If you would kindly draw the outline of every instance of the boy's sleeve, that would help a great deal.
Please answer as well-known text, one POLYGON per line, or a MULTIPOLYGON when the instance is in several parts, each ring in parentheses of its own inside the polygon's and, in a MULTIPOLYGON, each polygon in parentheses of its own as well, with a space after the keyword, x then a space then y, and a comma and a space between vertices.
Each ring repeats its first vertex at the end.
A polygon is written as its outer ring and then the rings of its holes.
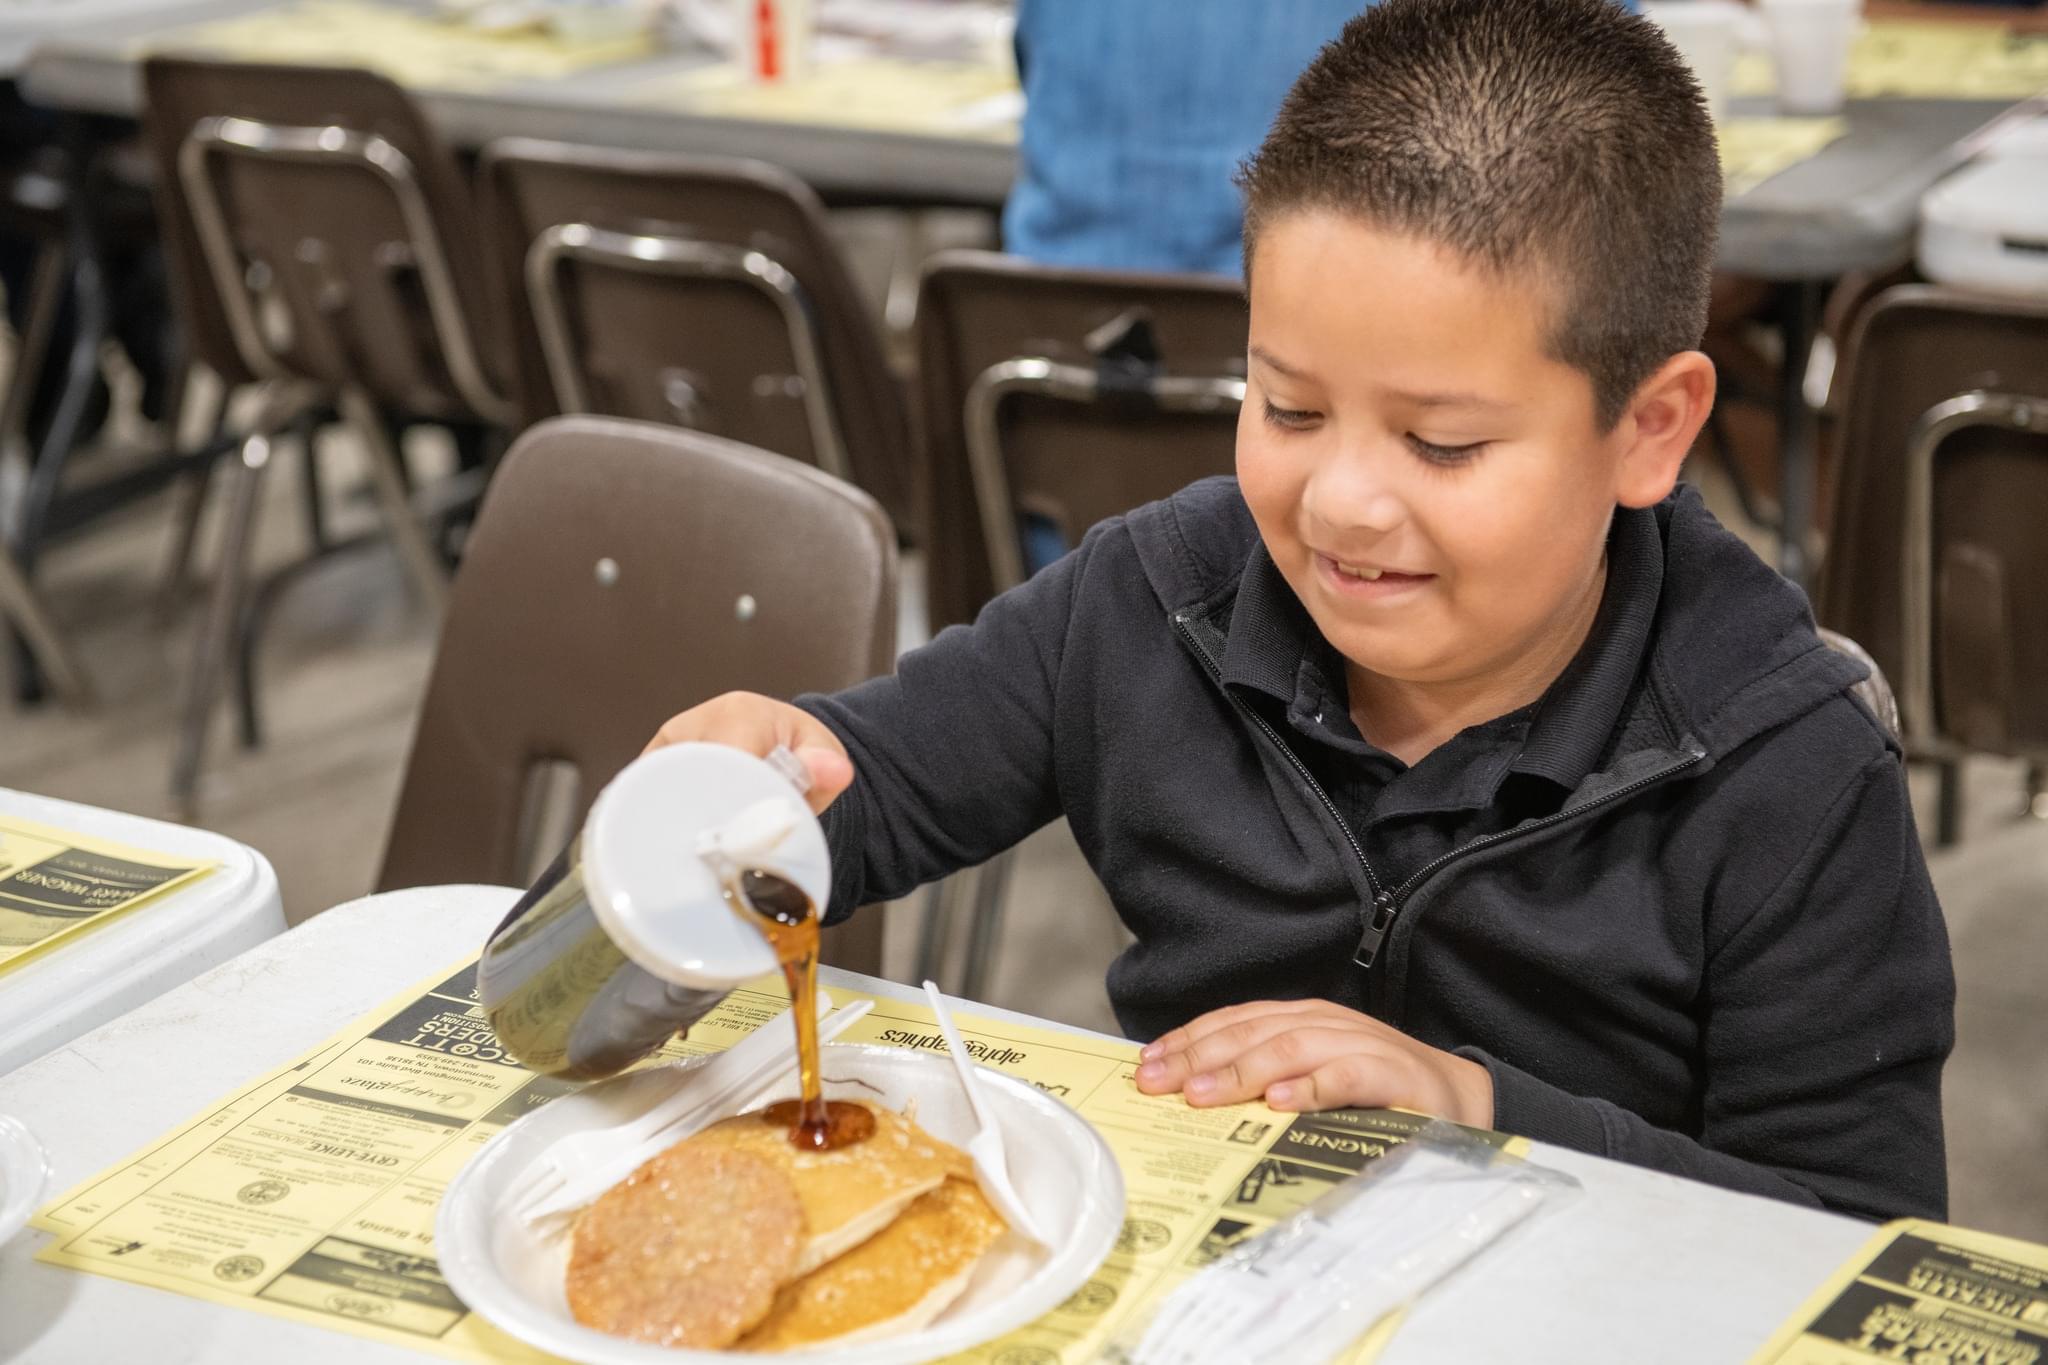
POLYGON ((988 604, 971 626, 955 626, 900 659, 895 673, 829 696, 811 695, 796 700, 837 734, 853 762, 855 781, 824 815, 835 879, 827 923, 842 919, 859 905, 893 898, 1009 848, 1060 814, 1054 770, 1054 701, 1077 594, 1107 536, 1128 537, 1116 519, 1092 530, 1080 548, 988 604))
POLYGON ((1953 1043, 1954 981, 1946 933, 1918 843, 1902 771, 1888 754, 1860 772, 1836 800, 1790 873, 1748 919, 1709 945, 1704 991, 1704 1087, 1699 1139, 1664 1130, 1607 1101, 1574 1095, 1474 1049, 1461 1051, 1488 1066, 1495 1086, 1496 1128, 1757 1194, 1874 1218, 1946 1216, 1947 1198, 1939 1073, 1953 1043))

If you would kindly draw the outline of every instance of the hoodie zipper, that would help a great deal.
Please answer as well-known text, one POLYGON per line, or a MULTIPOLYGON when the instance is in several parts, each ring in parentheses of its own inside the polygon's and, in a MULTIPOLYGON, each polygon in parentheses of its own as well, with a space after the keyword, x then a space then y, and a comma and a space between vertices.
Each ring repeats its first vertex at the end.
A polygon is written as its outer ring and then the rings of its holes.
POLYGON ((1360 841, 1332 799, 1295 752, 1270 724, 1223 683, 1220 668, 1190 626, 1188 611, 1174 612, 1173 621, 1209 674, 1240 714, 1253 723, 1285 758, 1329 814, 1362 865, 1373 900, 1353 962, 1370 970, 1403 907, 1422 882, 1449 864, 1497 843, 1545 829, 1622 799, 1694 766, 1704 758, 1704 751, 1695 747, 1676 761, 1582 805, 1474 839, 1435 858, 1390 891, 1383 885, 1360 841))
POLYGON ((1443 854, 1416 871, 1393 891, 1383 923, 1375 901, 1375 914, 1353 958, 1360 966, 1370 968, 1377 956, 1394 919, 1421 882, 1452 862, 1504 841, 1536 833, 1612 803, 1665 780, 1699 763, 1705 757, 1704 750, 1694 749, 1657 770, 1576 807, 1522 823, 1510 829, 1475 838, 1443 854))

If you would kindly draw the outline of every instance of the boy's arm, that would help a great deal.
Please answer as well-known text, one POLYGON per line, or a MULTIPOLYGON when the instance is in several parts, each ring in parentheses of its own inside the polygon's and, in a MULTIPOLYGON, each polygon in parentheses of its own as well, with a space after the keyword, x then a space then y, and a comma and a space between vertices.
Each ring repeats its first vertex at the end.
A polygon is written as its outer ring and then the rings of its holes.
POLYGON ((1493 1074, 1496 1128, 1725 1186, 1870 1217, 1945 1216, 1947 1202, 1939 1077, 1953 1040, 1954 983, 1945 929, 1918 845, 1903 775, 1889 753, 1864 769, 1838 798, 1789 874, 1748 920, 1712 942, 1704 983, 1706 1075, 1699 1140, 1658 1128, 1607 1101, 1576 1096, 1474 1049, 1460 1050, 1493 1074))
POLYGON ((1077 596, 1091 575, 1106 571, 1098 562, 1106 536, 1126 537, 1119 518, 1092 530, 1078 549, 987 605, 972 626, 948 628, 929 644, 902 656, 895 673, 828 696, 802 696, 796 704, 822 721, 843 743, 855 769, 852 785, 824 814, 835 878, 828 923, 862 904, 901 897, 919 885, 981 862, 1013 845, 1060 814, 1054 767, 1054 703, 1069 625, 1077 596))

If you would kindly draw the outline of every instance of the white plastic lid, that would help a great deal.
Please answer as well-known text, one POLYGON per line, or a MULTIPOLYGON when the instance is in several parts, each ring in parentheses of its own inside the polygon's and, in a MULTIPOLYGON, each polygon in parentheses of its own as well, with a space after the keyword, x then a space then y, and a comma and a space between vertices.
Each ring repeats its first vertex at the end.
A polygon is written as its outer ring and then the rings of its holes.
POLYGON ((765 938, 730 908, 718 878, 699 852, 701 836, 748 812, 758 821, 760 802, 788 802, 788 833, 772 850, 748 861, 792 881, 823 909, 832 885, 824 831, 794 786, 769 764, 741 750, 721 745, 687 742, 657 750, 632 762, 599 794, 586 822, 581 850, 585 891, 600 925, 635 963, 664 980, 695 989, 725 989, 774 970, 778 963, 765 938))
POLYGON ((1930 189, 1921 200, 1921 214, 1926 221, 1959 226, 1988 235, 2038 240, 2048 233, 2048 154, 2038 153, 1990 157, 1960 171, 1930 189))

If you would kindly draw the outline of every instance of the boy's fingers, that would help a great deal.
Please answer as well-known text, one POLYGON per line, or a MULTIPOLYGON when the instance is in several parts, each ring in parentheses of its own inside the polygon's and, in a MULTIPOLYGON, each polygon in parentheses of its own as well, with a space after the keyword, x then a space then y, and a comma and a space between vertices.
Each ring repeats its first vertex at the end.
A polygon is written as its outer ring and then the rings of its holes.
POLYGON ((1284 1112, 1304 1112, 1349 1107, 1372 1108, 1401 1104, 1402 1097, 1397 1094, 1397 1071, 1376 1055, 1355 1053, 1336 1058, 1304 1076, 1284 1079, 1268 1087, 1264 1094, 1269 1107, 1284 1112))
POLYGON ((1274 1015, 1295 1015, 1317 1011, 1328 1003, 1317 1000, 1272 1001, 1268 1000, 1225 1007, 1199 1016, 1187 1024, 1168 1032, 1140 1050, 1141 1059, 1150 1060, 1184 1050, 1205 1037, 1250 1018, 1274 1015))
POLYGON ((1274 1085, 1305 1077, 1341 1058, 1358 1057, 1373 1044, 1354 1031, 1307 1027, 1283 1031, 1215 1068, 1192 1076, 1183 1088, 1190 1105, 1203 1106, 1230 1104, 1260 1098, 1274 1085))
POLYGON ((750 693, 729 693, 678 714, 662 725, 643 752, 687 742, 706 742, 726 745, 763 757, 778 747, 788 747, 804 764, 812 782, 806 800, 814 813, 821 813, 853 782, 854 768, 836 734, 809 713, 783 702, 750 693))
POLYGON ((1279 1033, 1298 1027, 1299 1014, 1272 1013, 1260 1015, 1247 1015, 1188 1044, 1144 1062, 1136 1073, 1140 1090, 1146 1093, 1172 1093, 1181 1089, 1192 1076, 1216 1070, 1279 1033))

